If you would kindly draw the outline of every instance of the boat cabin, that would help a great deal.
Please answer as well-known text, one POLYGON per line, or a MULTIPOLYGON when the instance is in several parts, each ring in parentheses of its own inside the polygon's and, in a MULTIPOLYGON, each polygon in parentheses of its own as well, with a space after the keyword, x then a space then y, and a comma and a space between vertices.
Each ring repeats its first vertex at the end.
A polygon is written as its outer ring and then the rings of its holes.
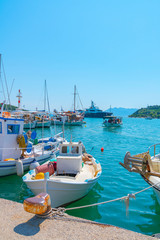
POLYGON ((83 144, 80 142, 65 142, 60 145, 59 157, 58 155, 57 160, 57 173, 60 174, 76 174, 81 170, 82 166, 82 154, 83 144))
POLYGON ((3 117, 1 114, 0 119, 0 161, 2 161, 9 158, 17 159, 18 158, 21 156, 21 151, 17 142, 17 137, 18 135, 23 133, 23 129, 24 121, 23 119, 12 118, 10 117, 6 117, 5 118, 6 114, 3 114, 3 117))

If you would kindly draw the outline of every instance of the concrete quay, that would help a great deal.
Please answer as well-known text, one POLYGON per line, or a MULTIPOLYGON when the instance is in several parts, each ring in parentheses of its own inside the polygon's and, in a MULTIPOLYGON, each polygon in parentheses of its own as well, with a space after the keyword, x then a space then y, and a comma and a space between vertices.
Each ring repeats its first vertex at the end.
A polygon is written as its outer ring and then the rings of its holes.
POLYGON ((114 226, 101 224, 93 222, 83 219, 70 216, 67 213, 63 216, 59 216, 49 219, 40 218, 32 214, 28 213, 23 210, 23 204, 3 199, 0 199, 0 239, 6 240, 7 239, 14 240, 21 239, 19 240, 28 239, 43 240, 47 239, 65 240, 101 240, 112 240, 116 239, 121 240, 142 240, 151 240, 158 239, 149 236, 116 227, 114 226))

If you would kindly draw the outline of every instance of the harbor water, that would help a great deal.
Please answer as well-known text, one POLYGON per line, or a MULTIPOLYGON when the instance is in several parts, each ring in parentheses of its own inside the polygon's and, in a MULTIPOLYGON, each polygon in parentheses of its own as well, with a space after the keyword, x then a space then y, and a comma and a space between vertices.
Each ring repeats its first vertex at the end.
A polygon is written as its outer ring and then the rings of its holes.
MULTIPOLYGON (((73 207, 86 205, 114 199, 121 197, 126 196, 130 193, 134 193, 148 187, 147 183, 142 178, 138 173, 130 173, 119 164, 120 160, 122 163, 126 152, 130 151, 131 155, 147 151, 150 145, 160 142, 160 120, 156 119, 150 120, 143 119, 125 118, 123 120, 123 126, 118 128, 108 128, 102 127, 102 119, 93 119, 85 118, 86 123, 82 126, 72 127, 65 127, 65 138, 69 141, 72 135, 72 141, 82 141, 86 147, 86 151, 91 154, 101 162, 103 172, 99 181, 89 193, 86 197, 67 206, 68 207, 73 207), (103 152, 101 152, 101 147, 105 148, 103 152)), ((129 208, 128 215, 126 215, 126 207, 124 201, 118 201, 97 206, 76 210, 68 211, 67 213, 75 216, 99 222, 100 223, 110 224, 145 234, 150 235, 160 232, 160 207, 156 199, 155 194, 152 189, 148 189, 148 190, 137 195, 136 194, 136 199, 131 199, 129 203, 129 208)), ((0 177, 0 198, 4 198, 22 203, 24 199, 33 195, 19 176, 13 175, 14 176, 0 177)), ((42 137, 42 134, 46 137, 62 131, 62 126, 53 127, 44 130, 43 134, 40 129, 36 130, 39 138, 42 137)))

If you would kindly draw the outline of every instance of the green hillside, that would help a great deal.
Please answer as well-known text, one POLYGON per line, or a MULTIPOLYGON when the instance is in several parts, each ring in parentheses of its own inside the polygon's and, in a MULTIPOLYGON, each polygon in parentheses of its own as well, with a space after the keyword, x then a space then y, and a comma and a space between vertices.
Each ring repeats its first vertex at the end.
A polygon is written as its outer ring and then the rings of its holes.
POLYGON ((13 111, 17 109, 18 108, 12 105, 6 104, 4 104, 4 110, 9 111, 13 111))
POLYGON ((155 105, 153 106, 149 106, 146 108, 142 108, 138 110, 134 113, 129 116, 129 117, 142 118, 150 117, 155 118, 160 118, 160 107, 159 105, 155 105))

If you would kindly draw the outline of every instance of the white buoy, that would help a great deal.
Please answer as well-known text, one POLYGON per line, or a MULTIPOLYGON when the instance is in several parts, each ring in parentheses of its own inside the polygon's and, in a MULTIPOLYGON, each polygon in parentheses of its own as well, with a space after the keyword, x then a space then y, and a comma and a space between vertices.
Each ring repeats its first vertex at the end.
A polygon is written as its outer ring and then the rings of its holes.
POLYGON ((33 160, 33 161, 30 165, 30 170, 32 170, 41 165, 35 160, 33 160))
POLYGON ((17 175, 21 177, 22 176, 24 172, 22 160, 18 159, 16 162, 17 175))

